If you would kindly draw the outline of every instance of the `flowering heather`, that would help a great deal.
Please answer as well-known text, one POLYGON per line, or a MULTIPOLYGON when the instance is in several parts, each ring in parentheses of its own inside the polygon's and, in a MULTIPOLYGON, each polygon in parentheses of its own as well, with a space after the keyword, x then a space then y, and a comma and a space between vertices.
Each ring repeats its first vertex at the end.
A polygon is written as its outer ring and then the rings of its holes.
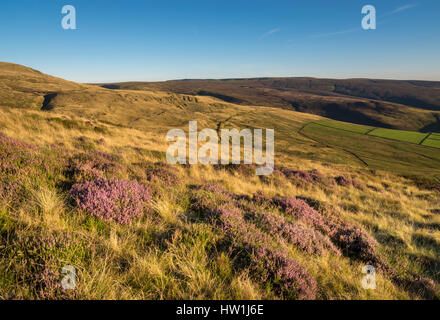
POLYGON ((0 201, 3 200, 8 200, 13 198, 14 197, 18 197, 21 192, 21 187, 19 182, 17 181, 3 181, 6 179, 0 179, 0 201))
POLYGON ((212 193, 228 195, 229 196, 232 194, 223 187, 217 184, 212 184, 212 183, 210 184, 205 184, 193 186, 192 188, 198 190, 204 190, 212 193))
POLYGON ((11 270, 18 281, 23 282, 29 285, 37 299, 67 299, 74 298, 74 291, 64 291, 60 282, 64 276, 61 272, 64 265, 77 265, 78 259, 83 258, 86 254, 81 245, 73 236, 67 235, 55 234, 31 236, 25 236, 12 234, 12 239, 3 239, 2 242, 6 241, 6 250, 1 254, 10 261, 13 267, 11 270))
POLYGON ((307 270, 303 267, 295 260, 288 257, 286 253, 276 250, 270 250, 263 246, 256 249, 252 258, 251 271, 260 277, 260 281, 264 283, 270 283, 273 289, 282 299, 312 300, 316 298, 317 284, 315 280, 308 274, 307 270))
POLYGON ((242 266, 249 269, 252 276, 256 281, 260 282, 263 287, 271 286, 277 294, 284 299, 315 299, 317 288, 316 282, 300 264, 296 260, 289 258, 287 253, 274 247, 269 235, 261 231, 252 224, 246 222, 241 211, 236 208, 231 209, 223 208, 219 208, 209 213, 214 222, 224 235, 228 237, 232 242, 232 246, 240 261, 242 266))
POLYGON ((353 178, 351 182, 353 186, 354 187, 358 189, 362 189, 363 188, 361 183, 357 180, 353 178))
POLYGON ((296 184, 301 186, 305 186, 308 184, 318 183, 322 183, 324 179, 323 178, 322 174, 317 170, 316 169, 308 171, 298 170, 293 170, 289 168, 281 167, 279 170, 283 173, 286 178, 290 180, 296 184))
POLYGON ((376 252, 377 242, 363 230, 359 227, 350 224, 345 222, 339 222, 336 218, 330 219, 321 215, 320 213, 311 207, 305 201, 295 198, 288 197, 284 198, 273 198, 272 201, 283 211, 287 214, 290 214, 297 219, 329 236, 332 241, 341 249, 343 253, 349 256, 354 257, 366 263, 370 263, 380 269, 387 269, 386 265, 376 252))
POLYGON ((267 208, 274 203, 272 203, 272 198, 271 198, 262 192, 260 191, 258 191, 253 195, 252 202, 255 204, 259 207, 262 208, 267 208))
POLYGON ((191 208, 192 210, 205 216, 210 212, 214 212, 217 208, 226 206, 230 206, 234 201, 231 193, 226 190, 222 187, 218 185, 214 184, 205 184, 203 185, 197 185, 189 187, 192 189, 191 196, 191 208))
POLYGON ((326 219, 321 214, 311 207, 303 200, 292 197, 276 197, 272 199, 274 204, 278 206, 279 209, 299 220, 325 233, 329 233, 329 228, 326 222, 326 219))
POLYGON ((20 141, 8 137, 2 133, 0 133, 0 175, 9 174, 17 174, 21 170, 33 165, 37 163, 32 151, 34 151, 35 147, 20 141))
POLYGON ((32 173, 40 164, 39 158, 36 152, 36 148, 33 146, 8 137, 2 133, 0 133, 0 200, 10 200, 19 201, 23 196, 22 191, 22 187, 24 183, 29 176, 36 175, 32 173))
POLYGON ((80 136, 75 139, 74 145, 78 148, 80 148, 86 150, 94 150, 95 148, 94 142, 90 139, 84 136, 80 136))
POLYGON ((335 180, 338 185, 346 187, 347 186, 351 185, 351 180, 348 178, 344 176, 339 176, 335 178, 335 180))
POLYGON ((253 221, 263 230, 272 235, 279 235, 298 248, 308 253, 317 253, 322 254, 325 250, 329 250, 337 255, 341 255, 340 251, 336 248, 329 238, 318 231, 308 227, 299 222, 293 224, 288 222, 284 217, 268 212, 261 213, 253 212, 246 216, 253 221))
POLYGON ((259 176, 260 181, 266 184, 270 184, 272 183, 278 186, 279 185, 280 185, 284 182, 279 178, 283 178, 286 176, 275 166, 273 171, 272 174, 268 175, 263 175, 259 176))
POLYGON ((255 247, 266 245, 270 242, 270 236, 262 232, 252 224, 245 221, 243 214, 240 209, 236 208, 228 209, 230 208, 221 207, 208 214, 211 216, 219 227, 223 234, 230 238, 236 246, 240 246, 243 244, 255 247))
POLYGON ((413 292, 418 295, 422 295, 425 299, 434 300, 440 300, 440 287, 431 279, 423 277, 416 277, 416 279, 411 281, 409 287, 409 289, 413 292))
POLYGON ((178 172, 176 168, 168 164, 159 162, 153 166, 147 169, 146 176, 147 174, 147 180, 154 183, 158 183, 162 184, 167 187, 175 186, 181 182, 181 180, 179 177, 178 172))
POLYGON ((129 222, 141 216, 144 203, 151 201, 151 193, 149 189, 142 185, 136 182, 114 179, 100 179, 80 184, 75 184, 70 191, 70 195, 80 209, 84 210, 92 215, 107 221, 113 221, 124 224, 129 222))
POLYGON ((69 160, 69 164, 66 171, 66 175, 75 183, 90 181, 105 177, 106 173, 111 174, 115 173, 118 167, 117 161, 118 157, 108 154, 100 152, 90 152, 92 153, 80 154, 73 157, 69 160))
POLYGON ((336 183, 340 186, 347 187, 351 185, 352 186, 359 189, 362 189, 362 185, 358 180, 345 177, 346 176, 339 176, 335 178, 336 183))
POLYGON ((213 211, 217 208, 222 207, 226 207, 230 208, 237 207, 246 206, 251 199, 249 196, 245 195, 236 194, 229 191, 225 189, 221 186, 216 184, 203 184, 201 185, 196 185, 190 186, 191 191, 191 209, 196 212, 204 214, 208 211, 213 211))
POLYGON ((382 269, 383 270, 388 269, 384 262, 377 254, 375 249, 379 243, 359 227, 346 223, 342 223, 340 224, 336 224, 332 227, 330 235, 332 239, 342 250, 347 256, 355 257, 365 263, 373 265, 378 269, 382 269))

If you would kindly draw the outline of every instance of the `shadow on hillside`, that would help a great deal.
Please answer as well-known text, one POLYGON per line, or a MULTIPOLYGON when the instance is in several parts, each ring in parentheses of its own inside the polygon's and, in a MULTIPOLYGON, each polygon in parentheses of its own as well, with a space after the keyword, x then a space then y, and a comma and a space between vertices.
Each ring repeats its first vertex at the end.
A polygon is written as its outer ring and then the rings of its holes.
POLYGON ((424 255, 410 254, 409 257, 410 260, 420 266, 424 271, 424 272, 437 282, 440 282, 440 261, 437 259, 424 255))
POLYGON ((101 85, 102 88, 113 90, 117 90, 120 89, 120 85, 113 84, 110 84, 106 85, 101 85))
MULTIPOLYGON (((295 111, 316 114, 335 120, 369 126, 387 128, 392 129, 392 126, 376 119, 362 112, 363 111, 367 111, 370 107, 366 103, 358 102, 346 104, 342 103, 334 103, 316 104, 306 105, 294 102, 290 102, 295 111)), ((376 109, 380 109, 380 105, 375 105, 376 109)))
POLYGON ((434 114, 435 118, 436 118, 436 122, 431 123, 428 125, 424 127, 419 131, 424 132, 440 132, 440 115, 436 114, 434 114))
POLYGON ((417 247, 422 248, 428 250, 433 250, 436 252, 440 252, 440 245, 435 238, 429 235, 417 234, 416 234, 412 236, 412 240, 417 247))
POLYGON ((42 111, 49 111, 54 109, 55 107, 52 103, 51 105, 52 100, 59 94, 57 93, 51 93, 46 95, 45 94, 43 104, 41 108, 42 111))
POLYGON ((197 92, 197 95, 202 96, 210 96, 221 100, 226 102, 238 104, 244 104, 242 103, 251 104, 246 101, 235 97, 230 96, 212 92, 204 91, 206 90, 202 90, 197 92))

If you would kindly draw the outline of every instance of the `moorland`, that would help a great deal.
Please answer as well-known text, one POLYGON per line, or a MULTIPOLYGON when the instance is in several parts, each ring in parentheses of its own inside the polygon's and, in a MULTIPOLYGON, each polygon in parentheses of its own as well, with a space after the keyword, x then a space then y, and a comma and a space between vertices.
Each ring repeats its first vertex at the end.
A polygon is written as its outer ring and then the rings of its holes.
POLYGON ((63 80, 20 65, 0 62, 0 275, 0 299, 439 299, 440 273, 440 150, 438 146, 438 83, 359 80, 344 81, 263 79, 91 85, 63 80), (202 128, 275 129, 275 170, 271 176, 257 176, 253 165, 169 165, 166 161, 166 133, 174 127, 186 130, 190 120, 197 120, 202 128), (363 269, 367 264, 376 268, 376 290, 362 288, 363 269), (76 269, 76 288, 66 291, 61 285, 65 265, 76 269), (347 113, 339 110, 350 110, 348 119, 331 115, 347 113))

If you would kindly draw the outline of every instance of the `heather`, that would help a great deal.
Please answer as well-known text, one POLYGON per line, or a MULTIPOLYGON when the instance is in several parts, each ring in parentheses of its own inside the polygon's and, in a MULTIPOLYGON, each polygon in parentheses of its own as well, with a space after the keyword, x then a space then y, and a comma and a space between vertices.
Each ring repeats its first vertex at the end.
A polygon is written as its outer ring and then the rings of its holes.
POLYGON ((311 207, 303 200, 297 198, 291 197, 276 197, 271 200, 280 210, 284 212, 288 215, 300 220, 316 229, 321 231, 325 233, 329 233, 329 227, 327 223, 325 218, 321 214, 311 207))
POLYGON ((196 185, 190 186, 192 192, 191 193, 190 202, 191 200, 190 209, 193 211, 202 215, 208 212, 214 212, 217 208, 222 207, 233 206, 234 203, 233 194, 232 194, 219 185, 213 184, 205 184, 201 185, 196 185))
POLYGON ((440 300, 440 286, 434 280, 424 277, 416 276, 406 284, 408 285, 410 291, 416 295, 421 296, 425 299, 432 300, 440 300))
POLYGON ((195 211, 200 213, 211 222, 214 216, 226 217, 227 222, 220 225, 222 232, 229 235, 236 242, 241 240, 241 246, 245 243, 252 243, 260 245, 267 244, 279 239, 283 239, 297 248, 309 254, 321 254, 329 252, 337 256, 344 255, 374 266, 378 270, 393 276, 395 272, 379 254, 377 250, 378 242, 360 227, 344 221, 336 214, 322 214, 308 204, 305 200, 293 197, 275 197, 271 198, 260 192, 255 193, 252 198, 232 193, 217 185, 211 184, 193 186, 192 203, 191 208, 195 211), (279 210, 284 216, 273 213, 267 210, 279 210), (272 238, 266 236, 272 234, 272 238))
POLYGON ((272 200, 275 205, 288 216, 292 216, 306 224, 316 229, 329 237, 341 250, 345 255, 356 258, 365 263, 373 265, 378 269, 387 269, 386 263, 379 257, 376 248, 379 244, 371 236, 359 227, 346 222, 341 222, 338 216, 327 216, 323 215, 307 204, 304 200, 290 197, 275 197, 272 200))
POLYGON ((318 170, 314 169, 309 171, 301 170, 294 170, 290 168, 283 167, 279 169, 288 179, 292 179, 293 180, 298 179, 302 180, 306 183, 320 182, 324 180, 322 175, 318 170))
POLYGON ((311 254, 322 254, 327 250, 337 255, 341 254, 340 252, 327 236, 324 235, 319 231, 305 225, 301 222, 290 223, 284 217, 268 212, 257 212, 253 211, 247 215, 247 219, 255 223, 267 233, 280 236, 292 244, 299 249, 311 254))
POLYGON ((217 185, 208 184, 192 186, 192 203, 191 208, 197 212, 202 218, 212 224, 221 234, 227 238, 236 261, 236 266, 242 269, 250 270, 253 278, 260 283, 263 288, 273 288, 279 297, 286 299, 313 299, 316 295, 316 284, 314 279, 308 274, 307 270, 291 257, 277 240, 270 236, 276 226, 268 230, 262 229, 260 222, 255 215, 251 220, 251 213, 247 213, 245 204, 249 199, 245 197, 232 193, 217 185))
POLYGON ((70 191, 70 196, 73 200, 78 208, 93 216, 100 218, 107 221, 113 221, 124 224, 129 222, 142 216, 145 203, 151 202, 151 194, 148 188, 136 182, 114 179, 99 179, 83 183, 73 185, 70 191))
POLYGON ((147 166, 146 171, 146 177, 149 182, 156 183, 166 187, 170 187, 175 186, 181 183, 181 178, 179 177, 177 168, 170 165, 166 163, 161 162, 157 162, 152 166, 147 166))
POLYGON ((300 264, 292 259, 287 257, 286 253, 280 251, 268 250, 264 247, 258 247, 252 259, 254 265, 251 270, 260 275, 263 282, 272 284, 274 290, 281 298, 288 299, 310 300, 315 299, 317 292, 317 286, 316 282, 300 264))
MULTIPOLYGON (((84 248, 83 239, 78 235, 62 233, 49 233, 42 230, 37 231, 37 235, 32 235, 24 233, 17 233, 17 229, 10 232, 2 234, 0 241, 0 246, 3 250, 0 254, 1 259, 8 259, 10 263, 6 269, 2 270, 9 281, 23 283, 28 289, 33 298, 38 299, 71 299, 75 298, 75 290, 67 290, 62 287, 62 280, 65 275, 61 272, 64 266, 75 265, 77 270, 80 265, 88 260, 90 256, 90 252, 84 248)), ((24 298, 11 291, 8 298, 17 299, 24 298)), ((76 281, 80 282, 79 274, 76 274, 76 281)))
POLYGON ((24 187, 30 175, 36 175, 35 167, 40 165, 39 156, 38 156, 36 147, 17 140, 0 133, 0 200, 11 201, 20 201, 25 195, 25 189, 24 187))
POLYGON ((281 187, 280 179, 284 179, 290 182, 294 185, 299 187, 304 188, 316 185, 319 185, 323 187, 327 186, 331 187, 331 183, 320 171, 316 169, 308 170, 297 170, 287 167, 275 166, 272 174, 268 176, 260 176, 260 180, 265 183, 275 183, 281 187))
POLYGON ((17 173, 21 169, 23 169, 30 165, 35 164, 35 160, 33 156, 33 152, 35 149, 35 147, 31 145, 17 140, 9 137, 2 133, 0 133, 0 169, 2 173, 17 173))
POLYGON ((344 254, 355 257, 367 264, 372 265, 381 270, 386 270, 388 265, 381 259, 377 253, 376 248, 379 244, 375 240, 359 227, 353 226, 348 223, 343 224, 338 226, 331 231, 331 238, 342 250, 344 254))
POLYGON ((118 162, 118 157, 113 155, 101 152, 92 152, 88 153, 80 153, 70 158, 64 174, 74 183, 85 182, 107 177, 115 174, 117 170, 120 166, 118 162))
POLYGON ((336 183, 340 186, 346 187, 351 186, 360 189, 362 188, 362 185, 358 180, 350 178, 343 176, 339 176, 335 178, 336 183))
POLYGON ((272 241, 268 235, 262 232, 250 223, 246 223, 239 209, 231 209, 221 208, 207 213, 210 218, 214 220, 214 223, 219 229, 230 241, 239 266, 250 270, 251 276, 265 288, 272 288, 279 297, 286 299, 314 299, 317 291, 315 280, 308 274, 307 270, 296 261, 288 256, 288 253, 272 241))

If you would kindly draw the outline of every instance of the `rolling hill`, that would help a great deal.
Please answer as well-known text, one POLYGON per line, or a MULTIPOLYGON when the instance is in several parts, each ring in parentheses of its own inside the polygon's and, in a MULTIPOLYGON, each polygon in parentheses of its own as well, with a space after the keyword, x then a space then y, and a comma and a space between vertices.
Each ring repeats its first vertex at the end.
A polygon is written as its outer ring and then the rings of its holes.
MULTIPOLYGON (((437 134, 388 130, 336 121, 317 115, 294 111, 280 106, 244 105, 244 101, 228 101, 228 97, 171 92, 161 87, 114 87, 110 90, 99 86, 69 82, 14 64, 0 63, 0 275, 0 299, 373 299, 440 299, 440 149, 429 145, 438 142, 437 134), (164 136, 170 128, 183 128, 187 133, 189 120, 197 120, 200 128, 273 128, 275 132, 275 170, 272 176, 257 177, 253 165, 169 165, 165 156, 168 145, 164 136), (377 269, 377 289, 362 288, 363 269, 368 263, 377 269), (65 266, 75 267, 77 278, 75 290, 64 290, 60 284, 65 266)), ((435 112, 404 107, 402 114, 409 116, 409 109, 428 114, 435 112)), ((338 99, 361 99, 336 96, 334 92, 328 97, 338 99)), ((396 119, 385 113, 382 120, 396 119)), ((255 89, 256 97, 265 89, 255 89)), ((274 99, 274 105, 285 101, 274 99)))
MULTIPOLYGON (((375 138, 371 135, 364 140, 350 137, 348 142, 341 138, 341 134, 335 131, 335 138, 341 140, 335 145, 326 142, 333 140, 333 136, 324 137, 324 145, 316 144, 304 135, 306 125, 321 119, 321 117, 276 107, 248 106, 225 101, 215 97, 173 93, 154 89, 149 90, 115 89, 110 90, 93 85, 78 84, 49 76, 21 66, 3 63, 0 68, 0 78, 4 89, 0 91, 0 104, 25 109, 47 111, 74 117, 79 116, 105 124, 148 131, 156 135, 164 135, 170 128, 179 127, 187 130, 188 121, 196 119, 199 123, 199 127, 216 128, 220 126, 229 127, 274 128, 276 132, 276 142, 282 152, 279 157, 293 155, 308 159, 341 163, 355 163, 363 165, 368 161, 357 154, 360 149, 361 154, 368 153, 365 157, 385 160, 375 161, 370 166, 374 169, 383 169, 401 174, 411 173, 431 179, 440 173, 440 167, 437 161, 440 150, 414 145, 407 145, 386 139, 375 138), (411 156, 400 151, 401 147, 409 148, 411 156), (350 147, 340 149, 340 145, 357 146, 354 150, 350 147), (13 98, 14 103, 9 102, 13 98)), ((186 85, 191 86, 193 81, 183 81, 186 85)), ((414 120, 407 119, 408 123, 418 123, 414 120)), ((397 119, 402 123, 406 117, 397 119)), ((402 112, 405 117, 409 115, 402 112)))
POLYGON ((194 80, 189 80, 158 82, 137 82, 106 84, 101 84, 102 87, 111 89, 146 90, 158 90, 183 94, 210 96, 215 97, 224 101, 244 105, 269 106, 315 114, 341 121, 397 129, 428 132, 440 132, 440 82, 357 79, 338 80, 307 78, 257 78, 255 79, 194 80))

